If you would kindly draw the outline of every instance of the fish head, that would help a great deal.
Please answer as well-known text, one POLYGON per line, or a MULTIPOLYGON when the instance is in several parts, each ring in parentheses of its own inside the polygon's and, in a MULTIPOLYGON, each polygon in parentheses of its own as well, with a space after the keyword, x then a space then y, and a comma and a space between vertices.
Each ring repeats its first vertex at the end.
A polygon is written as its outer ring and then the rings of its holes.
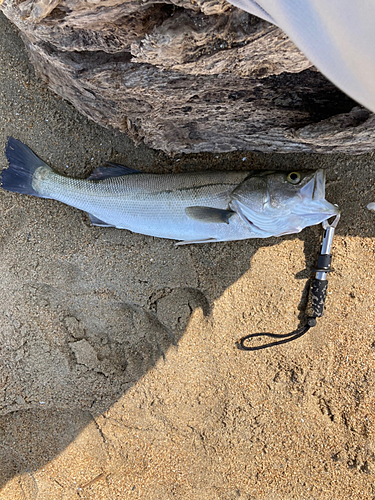
POLYGON ((297 233, 307 226, 318 224, 340 213, 338 207, 325 200, 325 182, 326 178, 325 171, 321 169, 316 171, 306 170, 287 172, 265 172, 251 175, 232 193, 232 197, 246 219, 262 231, 269 235, 278 236, 285 234, 297 233))

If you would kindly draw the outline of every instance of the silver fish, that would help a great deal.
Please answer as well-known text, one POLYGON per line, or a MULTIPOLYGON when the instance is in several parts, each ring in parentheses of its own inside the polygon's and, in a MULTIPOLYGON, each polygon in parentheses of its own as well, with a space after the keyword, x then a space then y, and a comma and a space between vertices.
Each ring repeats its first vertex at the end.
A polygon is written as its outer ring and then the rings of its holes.
POLYGON ((175 174, 147 174, 114 164, 96 169, 91 176, 84 180, 65 177, 55 172, 41 160, 23 143, 10 137, 5 151, 10 166, 1 173, 1 185, 6 190, 57 200, 88 212, 94 225, 120 228, 147 235, 178 240, 180 244, 238 240, 250 238, 264 238, 300 232, 305 227, 317 224, 339 213, 338 207, 325 200, 325 174, 324 170, 289 172, 252 171, 242 172, 199 172, 175 174))

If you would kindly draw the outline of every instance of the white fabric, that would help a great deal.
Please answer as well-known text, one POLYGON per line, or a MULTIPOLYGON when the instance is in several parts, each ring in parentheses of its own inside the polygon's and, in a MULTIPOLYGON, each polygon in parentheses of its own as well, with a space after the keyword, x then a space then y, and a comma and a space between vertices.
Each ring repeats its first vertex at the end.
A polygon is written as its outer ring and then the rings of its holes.
POLYGON ((359 103, 375 112, 375 0, 229 0, 232 4, 248 12, 275 24, 280 27, 319 70, 338 87, 359 103))

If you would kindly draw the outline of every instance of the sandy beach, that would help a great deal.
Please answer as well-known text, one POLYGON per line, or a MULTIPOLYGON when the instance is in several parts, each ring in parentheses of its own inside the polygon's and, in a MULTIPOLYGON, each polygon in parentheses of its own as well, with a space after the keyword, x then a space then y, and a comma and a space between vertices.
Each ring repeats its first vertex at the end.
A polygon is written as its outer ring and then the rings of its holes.
POLYGON ((306 303, 306 283, 316 259, 322 232, 320 225, 305 229, 302 233, 279 238, 175 247, 174 242, 110 228, 92 227, 85 213, 57 202, 0 191, 0 500, 68 500, 128 500, 374 500, 375 496, 375 238, 375 214, 365 207, 375 200, 375 158, 372 154, 363 156, 243 153, 166 156, 141 144, 137 148, 127 136, 94 124, 49 90, 35 75, 16 30, 0 13, 0 169, 7 167, 4 149, 9 135, 21 140, 53 168, 72 177, 85 177, 107 160, 145 171, 161 173, 201 170, 326 168, 327 172, 326 198, 341 207, 342 215, 333 244, 333 272, 330 276, 325 315, 305 336, 289 344, 258 352, 242 352, 235 345, 240 337, 255 332, 287 333, 301 324, 306 303))

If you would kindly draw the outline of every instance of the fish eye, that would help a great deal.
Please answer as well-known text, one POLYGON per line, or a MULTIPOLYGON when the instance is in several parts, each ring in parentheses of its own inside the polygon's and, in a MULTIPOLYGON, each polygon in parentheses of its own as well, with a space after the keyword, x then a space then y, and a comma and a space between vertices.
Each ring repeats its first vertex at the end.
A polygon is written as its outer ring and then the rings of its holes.
POLYGON ((297 172, 290 172, 287 177, 287 181, 292 184, 297 184, 299 183, 301 179, 301 175, 297 172))

